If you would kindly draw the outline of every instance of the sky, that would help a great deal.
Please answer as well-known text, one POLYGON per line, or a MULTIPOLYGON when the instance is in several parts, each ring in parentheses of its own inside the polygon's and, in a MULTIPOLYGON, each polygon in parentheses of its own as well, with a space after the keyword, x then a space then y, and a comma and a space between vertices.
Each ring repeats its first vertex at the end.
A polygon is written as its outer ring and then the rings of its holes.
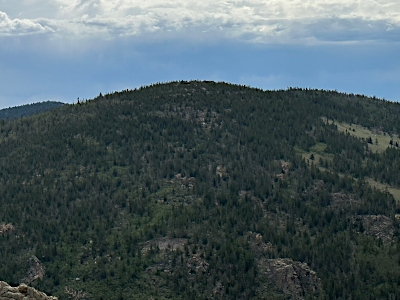
POLYGON ((400 101, 400 0, 201 0, 0 0, 0 108, 50 100, 72 103, 80 99, 95 98, 98 94, 134 88, 158 82, 181 80, 209 80, 231 82, 270 90, 285 89, 289 87, 316 88, 378 97, 393 101, 400 101))

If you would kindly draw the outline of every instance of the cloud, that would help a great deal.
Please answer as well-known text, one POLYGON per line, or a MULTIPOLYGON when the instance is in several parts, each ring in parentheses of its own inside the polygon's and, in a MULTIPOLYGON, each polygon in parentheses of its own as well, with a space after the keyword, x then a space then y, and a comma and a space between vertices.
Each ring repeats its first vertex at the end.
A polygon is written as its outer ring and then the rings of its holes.
POLYGON ((38 33, 51 32, 52 30, 50 27, 44 26, 38 22, 33 21, 35 20, 23 19, 10 19, 5 12, 0 11, 0 35, 25 35, 38 33))
MULTIPOLYGON (((158 36, 168 36, 206 38, 224 38, 263 43, 324 42, 378 40, 400 40, 400 3, 392 0, 290 0, 223 0, 154 0, 150 1, 128 0, 58 0, 54 1, 44 0, 23 0, 13 6, 21 5, 19 14, 23 15, 25 19, 9 19, 6 15, 2 17, 7 25, 1 28, 27 28, 33 31, 39 32, 51 29, 60 36, 113 38, 117 36, 143 36, 151 34, 158 36), (31 5, 36 2, 36 9, 31 12, 23 7, 31 5)), ((4 30, 10 34, 18 34, 21 30, 4 30)))

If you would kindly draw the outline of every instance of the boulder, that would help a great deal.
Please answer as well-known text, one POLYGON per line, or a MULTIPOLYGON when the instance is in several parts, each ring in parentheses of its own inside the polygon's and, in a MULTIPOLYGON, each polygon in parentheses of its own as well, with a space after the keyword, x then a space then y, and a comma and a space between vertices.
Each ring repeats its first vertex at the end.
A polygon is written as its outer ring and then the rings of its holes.
POLYGON ((57 298, 55 297, 45 295, 47 294, 42 293, 31 287, 29 287, 25 284, 21 284, 17 287, 12 287, 8 284, 6 282, 0 281, 0 300, 14 300, 12 299, 19 300, 57 300, 57 298))

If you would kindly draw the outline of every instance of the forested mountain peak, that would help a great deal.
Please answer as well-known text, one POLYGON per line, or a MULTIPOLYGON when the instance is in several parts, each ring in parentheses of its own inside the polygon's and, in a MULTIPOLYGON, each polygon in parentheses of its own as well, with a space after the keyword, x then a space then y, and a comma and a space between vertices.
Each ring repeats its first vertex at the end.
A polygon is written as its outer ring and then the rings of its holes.
POLYGON ((115 92, 26 118, 2 122, 0 133, 0 254, 4 262, 0 267, 0 280, 16 283, 24 282, 57 297, 71 297, 72 293, 102 299, 246 299, 319 298, 323 299, 372 298, 387 298, 400 294, 396 277, 400 279, 399 222, 400 179, 399 138, 399 104, 363 96, 318 90, 292 88, 280 91, 266 91, 233 84, 198 81, 180 81, 115 92))

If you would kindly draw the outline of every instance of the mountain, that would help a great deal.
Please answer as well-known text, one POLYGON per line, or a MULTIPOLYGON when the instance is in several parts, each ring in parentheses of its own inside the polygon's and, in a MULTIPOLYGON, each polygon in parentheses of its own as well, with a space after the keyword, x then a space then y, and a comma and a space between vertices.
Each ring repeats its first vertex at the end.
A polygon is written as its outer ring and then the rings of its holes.
POLYGON ((37 114, 60 107, 66 104, 63 103, 54 101, 47 101, 45 102, 41 102, 37 103, 29 104, 13 107, 2 109, 0 111, 0 119, 3 120, 8 120, 15 119, 23 117, 25 117, 37 114))
POLYGON ((295 89, 268 91, 224 83, 193 81, 160 84, 103 95, 84 103, 68 105, 34 116, 1 123, 0 142, 0 279, 14 284, 25 283, 61 299, 81 295, 81 299, 319 299, 385 299, 400 296, 399 206, 400 196, 400 154, 399 150, 400 104, 363 96, 321 90, 295 89))

